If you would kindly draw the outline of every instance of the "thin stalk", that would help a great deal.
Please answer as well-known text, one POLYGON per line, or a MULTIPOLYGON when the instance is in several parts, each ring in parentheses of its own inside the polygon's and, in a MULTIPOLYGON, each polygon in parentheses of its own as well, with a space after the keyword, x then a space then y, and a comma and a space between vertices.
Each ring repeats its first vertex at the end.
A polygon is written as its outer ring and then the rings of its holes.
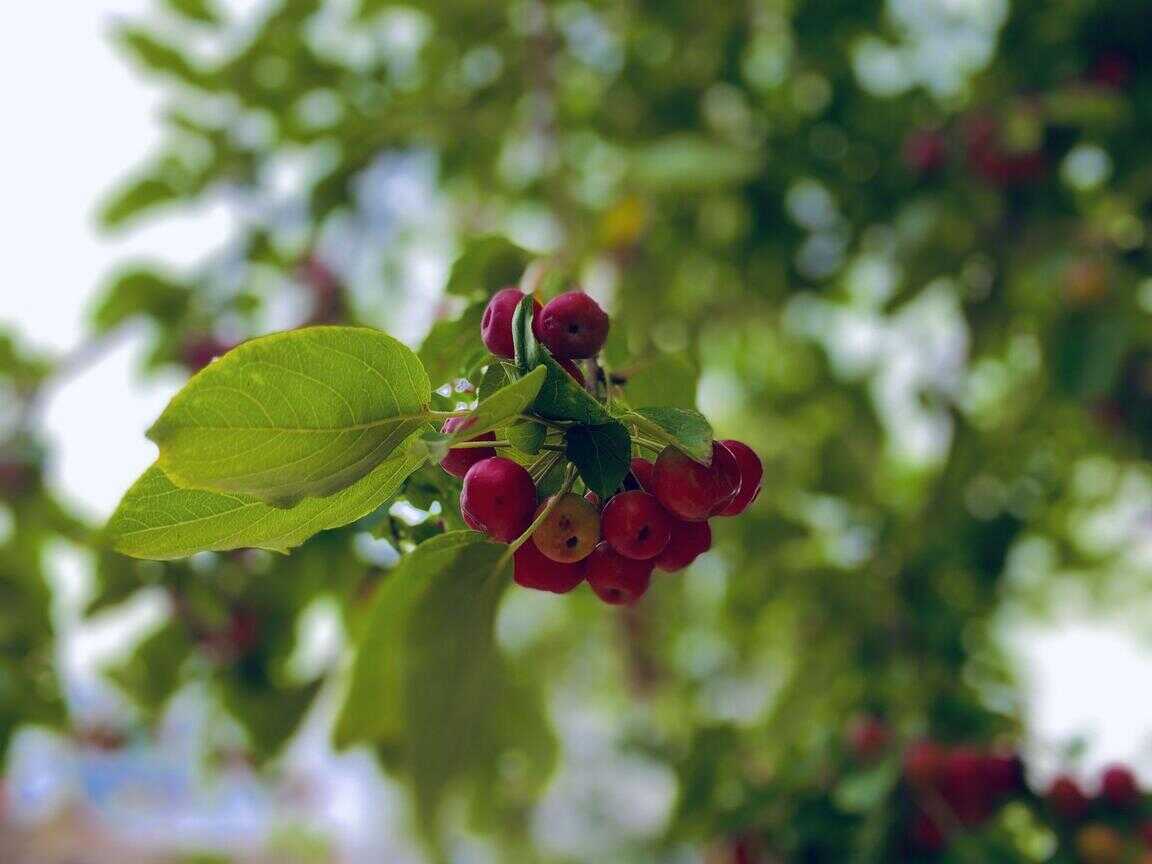
POLYGON ((506 566, 519 548, 523 546, 546 520, 558 504, 562 496, 570 492, 575 482, 576 476, 575 466, 569 465, 566 471, 564 483, 558 493, 550 498, 545 506, 529 526, 516 540, 509 544, 508 548, 498 561, 496 570, 499 570, 506 566))
POLYGON ((499 441, 483 440, 474 440, 456 443, 449 446, 449 449, 468 449, 491 448, 499 448, 512 446, 510 441, 504 440, 499 441))
POLYGON ((638 436, 633 436, 633 442, 638 445, 658 454, 664 450, 666 445, 661 444, 638 436))
POLYGON ((427 412, 428 417, 441 420, 470 415, 474 409, 459 409, 452 411, 439 411, 431 410, 427 412))

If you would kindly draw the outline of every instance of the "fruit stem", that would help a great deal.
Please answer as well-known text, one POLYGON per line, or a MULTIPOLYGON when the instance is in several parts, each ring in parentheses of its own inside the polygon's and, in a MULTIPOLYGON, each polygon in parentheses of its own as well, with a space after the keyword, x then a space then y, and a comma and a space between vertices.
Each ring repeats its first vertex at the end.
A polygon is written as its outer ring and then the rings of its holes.
POLYGON ((522 414, 517 417, 519 420, 535 422, 555 430, 564 431, 567 427, 559 423, 530 415, 522 414))
POLYGON ((472 414, 475 409, 460 409, 452 411, 440 411, 430 410, 426 413, 430 418, 442 420, 465 416, 472 414))
POLYGON ((633 436, 633 441, 638 445, 658 454, 665 449, 665 445, 654 442, 648 439, 637 436, 633 436))
POLYGON ((450 445, 449 449, 497 448, 508 447, 512 446, 510 441, 504 440, 500 441, 482 440, 460 442, 450 445))
POLYGON ((512 542, 497 563, 497 570, 501 569, 508 564, 518 549, 522 547, 545 521, 559 503, 561 498, 571 490, 575 482, 576 476, 575 466, 569 464, 566 470, 564 483, 556 494, 550 497, 545 506, 529 526, 517 539, 512 542))

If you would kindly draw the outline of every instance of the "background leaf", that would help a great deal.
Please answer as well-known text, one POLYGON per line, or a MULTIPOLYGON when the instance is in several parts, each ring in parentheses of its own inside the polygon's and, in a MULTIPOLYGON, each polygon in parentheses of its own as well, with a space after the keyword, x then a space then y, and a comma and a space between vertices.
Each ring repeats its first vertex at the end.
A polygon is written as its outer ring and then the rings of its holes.
POLYGON ((467 297, 482 296, 486 298, 502 288, 516 285, 532 257, 528 252, 501 236, 486 236, 469 240, 453 264, 446 289, 447 294, 467 297))
POLYGON ((290 504, 308 495, 325 496, 353 484, 390 455, 416 429, 426 424, 430 384, 418 359, 409 349, 385 333, 364 328, 318 327, 277 334, 247 342, 202 370, 177 394, 148 434, 160 447, 159 465, 176 485, 252 495, 277 504, 290 504))
POLYGON ((420 348, 418 355, 433 385, 437 386, 453 379, 466 377, 469 372, 489 354, 481 338, 480 329, 481 321, 487 302, 481 301, 470 305, 455 319, 435 322, 420 348))

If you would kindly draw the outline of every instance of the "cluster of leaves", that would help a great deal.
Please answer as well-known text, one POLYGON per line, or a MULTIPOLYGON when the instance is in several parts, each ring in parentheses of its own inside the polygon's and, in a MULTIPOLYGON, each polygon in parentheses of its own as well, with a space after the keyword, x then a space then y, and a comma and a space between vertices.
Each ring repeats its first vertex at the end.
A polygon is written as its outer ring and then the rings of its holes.
MULTIPOLYGON (((447 305, 417 355, 431 382, 457 381, 462 389, 432 394, 402 345, 380 346, 416 376, 385 427, 331 436, 328 456, 288 434, 270 443, 252 431, 194 427, 220 393, 196 394, 152 431, 166 453, 134 489, 115 523, 135 554, 178 557, 199 548, 289 547, 328 527, 289 558, 202 556, 187 564, 135 565, 110 557, 97 572, 109 607, 145 585, 179 585, 179 604, 210 611, 173 618, 116 677, 139 701, 160 704, 200 665, 197 634, 239 608, 265 620, 276 645, 260 674, 243 676, 218 663, 211 674, 268 714, 285 716, 283 662, 301 612, 320 596, 334 597, 352 633, 398 645, 395 692, 413 692, 429 652, 452 664, 463 648, 369 625, 379 602, 410 609, 396 621, 436 620, 441 585, 415 569, 497 553, 451 543, 457 516, 431 507, 459 491, 443 471, 402 461, 420 453, 423 411, 449 411, 504 380, 479 376, 486 359, 475 333, 488 292, 518 278, 533 255, 499 236, 507 234, 592 276, 614 297, 615 327, 603 361, 608 374, 627 378, 630 408, 694 407, 698 388, 718 428, 746 437, 767 463, 768 491, 746 517, 719 530, 713 555, 627 620, 621 656, 578 602, 564 626, 536 634, 516 651, 478 652, 475 681, 504 680, 499 728, 474 724, 465 742, 445 740, 440 770, 410 735, 427 710, 446 711, 457 735, 469 704, 432 689, 419 710, 405 697, 385 711, 360 689, 380 725, 377 750, 392 771, 419 775, 429 805, 441 795, 430 776, 472 786, 476 814, 498 842, 523 843, 531 803, 555 752, 539 693, 577 693, 576 702, 606 701, 627 718, 621 744, 677 769, 681 797, 668 836, 695 841, 739 833, 753 812, 725 803, 755 787, 773 802, 773 819, 815 841, 845 825, 841 812, 806 806, 823 751, 845 713, 866 707, 948 740, 984 740, 1018 731, 1017 699, 991 624, 1006 602, 1043 612, 1060 581, 1087 583, 1099 598, 1129 601, 1147 590, 1128 531, 1090 532, 1120 499, 1148 488, 1149 179, 1140 145, 1152 128, 1152 80, 1141 63, 1152 25, 1141 2, 974 4, 962 27, 931 4, 612 5, 503 2, 361 3, 280 0, 239 21, 209 2, 157 0, 158 20, 120 30, 123 51, 166 86, 165 144, 103 208, 113 230, 199 200, 241 201, 245 217, 225 248, 190 271, 137 262, 108 284, 92 321, 95 332, 148 321, 153 364, 187 363, 284 324, 282 300, 295 301, 294 323, 386 323, 407 283, 397 262, 414 241, 396 209, 382 215, 375 178, 412 154, 429 154, 452 241, 469 238, 447 284, 447 305), (384 219, 389 257, 347 261, 348 238, 384 219), (427 548, 391 570, 362 554, 369 533, 405 552, 427 548), (534 769, 509 778, 497 753, 528 747, 534 769), (286 205, 278 180, 287 161, 309 169, 286 205), (392 493, 429 516, 378 512, 392 493), (721 795, 699 798, 699 771, 715 771, 721 795), (174 548, 170 523, 193 518, 185 548, 174 548), (463 747, 484 757, 452 775, 463 747), (381 456, 376 468, 340 491, 331 490, 381 456), (286 484, 281 463, 303 457, 299 473, 286 484), (933 41, 954 31, 965 51, 933 41), (431 593, 400 597, 417 580, 431 593)), ((60 533, 43 489, 24 505, 18 568, 3 583, 44 591, 39 553, 60 533)), ((476 620, 446 626, 486 632, 500 599, 481 591, 476 620)), ((382 420, 370 389, 344 394, 353 416, 382 420)), ((332 407, 335 394, 299 376, 287 390, 332 407)), ((296 419, 280 393, 265 397, 273 416, 296 419)), ((351 356, 342 365, 356 382, 369 377, 351 356)), ((260 341, 276 366, 301 368, 260 341)), ((292 333, 307 353, 330 349, 292 333)), ((345 741, 361 735, 344 712, 345 741)), ((20 702, 18 720, 42 716, 20 702)))

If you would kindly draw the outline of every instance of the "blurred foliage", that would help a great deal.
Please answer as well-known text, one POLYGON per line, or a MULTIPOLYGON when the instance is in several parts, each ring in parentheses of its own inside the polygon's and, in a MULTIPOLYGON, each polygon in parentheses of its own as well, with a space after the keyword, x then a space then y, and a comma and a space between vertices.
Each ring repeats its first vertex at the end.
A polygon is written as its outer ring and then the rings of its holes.
MULTIPOLYGON (((1152 283, 1148 274, 1152 181, 1143 147, 1152 132, 1151 17, 1138 0, 1052 3, 757 2, 728 4, 435 0, 422 4, 278 0, 243 18, 205 0, 156 0, 154 14, 117 31, 120 50, 164 89, 164 143, 103 203, 101 222, 116 231, 194 203, 222 201, 237 212, 236 229, 201 265, 178 271, 160 262, 127 262, 92 307, 93 334, 146 321, 149 368, 198 368, 239 340, 274 329, 334 321, 390 327, 411 310, 429 256, 455 260, 441 300, 413 313, 431 332, 423 353, 436 380, 474 373, 478 303, 540 255, 605 301, 615 322, 605 365, 631 380, 634 405, 701 403, 723 434, 747 439, 766 461, 766 492, 744 518, 719 527, 716 548, 683 576, 664 578, 638 609, 617 619, 584 596, 557 601, 509 592, 498 618, 504 656, 525 706, 543 703, 558 726, 583 712, 610 712, 620 753, 641 755, 675 772, 679 799, 666 832, 668 848, 753 836, 768 861, 894 860, 892 771, 841 780, 829 770, 848 716, 863 709, 889 717, 899 740, 992 741, 1020 734, 1012 671, 995 636, 1005 608, 1046 615, 1070 585, 1102 605, 1129 603, 1148 591, 1148 453, 1152 448, 1152 283)), ((458 525, 456 516, 397 508, 316 538, 288 559, 247 552, 144 565, 97 552, 95 610, 111 610, 146 586, 166 593, 170 618, 112 675, 149 723, 186 681, 205 680, 247 732, 252 753, 272 757, 296 727, 331 668, 296 677, 288 669, 301 618, 321 596, 332 600, 353 635, 371 619, 371 599, 401 552, 458 525)), ((55 679, 44 553, 59 540, 85 545, 90 535, 44 487, 35 409, 41 387, 68 361, 29 357, 7 335, 0 340, 0 565, 1 729, 64 719, 55 679)), ((550 857, 529 840, 540 776, 558 755, 536 708, 502 714, 496 748, 519 741, 526 753, 475 751, 466 819, 511 861, 550 857)), ((966 843, 956 860, 1033 860, 1015 809, 966 843)), ((410 478, 403 495, 417 510, 452 492, 453 479, 430 469, 410 478)), ((620 842, 599 860, 649 860, 651 852, 620 842)), ((400 745, 378 748, 388 770, 404 772, 400 745)))

